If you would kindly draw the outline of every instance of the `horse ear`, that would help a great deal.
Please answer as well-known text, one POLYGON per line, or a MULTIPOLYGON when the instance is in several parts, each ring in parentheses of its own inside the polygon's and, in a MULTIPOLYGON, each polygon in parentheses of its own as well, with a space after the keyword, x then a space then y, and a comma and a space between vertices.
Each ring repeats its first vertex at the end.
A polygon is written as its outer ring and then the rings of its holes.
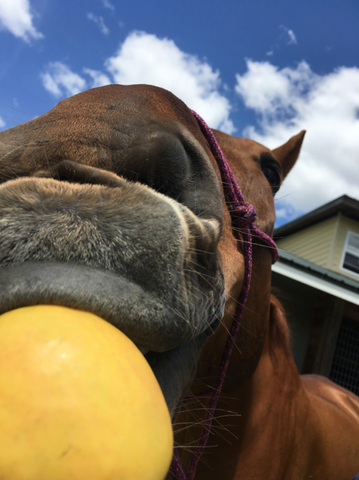
POLYGON ((299 155, 302 144, 306 131, 302 130, 300 133, 290 138, 288 142, 272 151, 273 156, 278 160, 282 167, 283 175, 283 180, 290 171, 294 165, 299 155))

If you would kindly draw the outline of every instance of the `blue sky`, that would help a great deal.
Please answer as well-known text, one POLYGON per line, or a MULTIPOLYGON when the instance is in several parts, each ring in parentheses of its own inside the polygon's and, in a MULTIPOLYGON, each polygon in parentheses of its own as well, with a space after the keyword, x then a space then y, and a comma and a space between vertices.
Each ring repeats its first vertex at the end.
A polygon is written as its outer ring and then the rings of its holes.
POLYGON ((61 99, 83 90, 108 83, 153 83, 171 90, 205 118, 210 125, 238 136, 250 137, 271 148, 275 148, 303 129, 307 130, 301 158, 279 193, 276 201, 278 224, 284 223, 343 194, 359 198, 359 0, 303 0, 296 2, 288 0, 244 0, 215 2, 211 0, 154 1, 76 0, 0 0, 0 129, 6 129, 47 112, 61 99))

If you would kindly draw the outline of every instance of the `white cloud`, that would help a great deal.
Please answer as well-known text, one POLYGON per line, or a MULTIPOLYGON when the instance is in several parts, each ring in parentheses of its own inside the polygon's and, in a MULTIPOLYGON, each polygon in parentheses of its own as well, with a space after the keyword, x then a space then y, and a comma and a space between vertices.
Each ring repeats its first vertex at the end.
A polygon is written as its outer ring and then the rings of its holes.
POLYGON ((287 33, 289 37, 288 43, 289 45, 292 44, 297 44, 297 40, 295 35, 293 31, 293 30, 288 29, 287 32, 287 33))
POLYGON ((6 127, 6 123, 0 116, 0 128, 4 128, 6 127))
POLYGON ((173 41, 165 38, 160 40, 157 36, 139 32, 133 32, 126 39, 116 54, 108 59, 105 65, 108 70, 113 76, 115 83, 125 84, 144 83, 162 87, 172 92, 181 99, 191 108, 195 110, 214 128, 219 128, 229 133, 234 131, 233 122, 229 119, 230 107, 229 100, 219 92, 221 82, 218 70, 214 72, 209 64, 192 55, 185 53, 178 48, 173 41))
POLYGON ((295 35, 293 30, 290 29, 282 25, 281 24, 280 28, 284 33, 287 45, 296 44, 298 43, 295 35))
POLYGON ((313 87, 317 77, 311 70, 306 62, 301 62, 295 70, 288 68, 278 71, 278 68, 268 62, 254 62, 247 59, 247 72, 241 76, 237 74, 236 77, 237 83, 235 89, 237 93, 241 96, 246 106, 254 110, 268 121, 268 117, 276 117, 282 113, 289 113, 293 107, 294 100, 301 97, 302 93, 309 90, 313 87))
POLYGON ((237 75, 236 91, 242 98, 247 107, 255 110, 259 117, 260 131, 252 126, 246 128, 243 134, 273 149, 284 143, 293 135, 303 129, 307 130, 300 159, 281 189, 277 203, 279 215, 290 214, 297 215, 311 210, 343 194, 359 199, 359 69, 342 67, 329 74, 322 76, 313 73, 308 64, 302 61, 296 68, 285 68, 281 70, 267 62, 255 62, 247 60, 247 72, 243 75, 237 75))
POLYGON ((21 38, 29 43, 31 39, 39 39, 44 37, 40 32, 39 33, 33 25, 33 16, 30 10, 31 10, 29 0, 0 0, 0 29, 4 29, 10 31, 15 36, 21 38))
POLYGON ((84 68, 83 71, 92 78, 92 83, 90 88, 93 88, 111 84, 112 83, 110 79, 107 75, 100 71, 94 70, 88 68, 84 68))
POLYGON ((108 35, 110 32, 109 28, 106 26, 104 20, 102 16, 98 16, 92 13, 88 13, 87 16, 88 19, 92 21, 97 25, 100 30, 104 35, 108 35))
POLYGON ((101 71, 86 68, 82 71, 91 77, 92 82, 88 82, 78 74, 73 72, 65 65, 60 62, 54 62, 48 65, 45 72, 41 74, 42 81, 45 88, 56 97, 72 95, 88 88, 92 88, 113 83, 117 83, 126 85, 140 83, 159 86, 172 92, 181 99, 191 108, 198 112, 212 128, 218 128, 230 134, 235 130, 232 122, 229 118, 231 108, 229 100, 219 92, 221 81, 218 71, 213 71, 206 61, 200 61, 197 57, 182 52, 173 41, 166 39, 160 39, 154 35, 138 32, 134 32, 128 36, 115 55, 111 57, 105 62, 105 66, 112 77, 101 71))
POLYGON ((52 62, 47 67, 47 71, 41 74, 43 85, 46 89, 56 97, 67 96, 74 95, 86 89, 86 81, 79 75, 73 72, 65 65, 60 62, 52 62))
POLYGON ((113 4, 111 4, 109 0, 101 0, 101 2, 105 8, 107 8, 111 10, 115 10, 115 8, 113 4))

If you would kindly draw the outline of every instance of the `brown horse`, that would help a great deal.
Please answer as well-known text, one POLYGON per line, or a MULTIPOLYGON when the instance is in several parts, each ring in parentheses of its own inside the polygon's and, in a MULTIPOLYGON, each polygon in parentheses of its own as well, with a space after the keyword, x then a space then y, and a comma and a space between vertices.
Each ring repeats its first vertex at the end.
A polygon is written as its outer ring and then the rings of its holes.
MULTIPOLYGON (((200 394, 215 384, 223 352, 245 278, 242 229, 233 227, 231 216, 232 205, 224 197, 219 169, 208 143, 191 111, 168 91, 148 86, 113 86, 91 90, 63 101, 47 114, 0 134, 0 313, 22 306, 45 303, 59 304, 90 311, 111 322, 129 336, 145 354, 159 381, 174 420, 175 440, 185 469, 193 444, 199 438, 206 399, 200 394), (181 399, 189 389, 193 401, 187 401, 178 415, 181 399)), ((280 307, 270 296, 272 254, 261 238, 254 238, 252 281, 247 304, 218 405, 210 438, 197 470, 196 479, 301 479, 306 478, 349 479, 359 470, 358 439, 358 399, 347 392, 324 380, 299 378, 289 351, 286 326, 280 307)), ((298 158, 304 132, 293 137, 284 145, 272 151, 252 141, 214 132, 247 201, 255 207, 257 214, 256 226, 268 235, 272 234, 275 217, 273 195, 298 158)))
MULTIPOLYGON (((254 245, 254 274, 248 303, 237 340, 237 347, 232 356, 224 387, 217 406, 212 433, 207 444, 207 450, 197 468, 196 480, 277 479, 295 480, 310 479, 351 479, 359 470, 359 398, 325 378, 313 375, 300 376, 290 351, 289 331, 283 309, 277 299, 269 294, 270 279, 264 276, 269 270, 269 254, 261 245, 254 245)), ((233 316, 235 299, 239 296, 240 285, 235 291, 227 289, 226 313, 218 332, 205 343, 198 366, 196 380, 191 387, 194 394, 213 384, 216 377, 219 359, 233 316)), ((259 212, 256 195, 262 189, 248 188, 245 180, 247 174, 246 167, 251 161, 269 153, 268 149, 248 140, 230 137, 220 132, 215 132, 222 149, 234 171, 247 200, 254 204, 259 212)), ((207 404, 203 398, 196 400, 193 394, 193 401, 177 419, 178 443, 183 445, 182 460, 188 464, 192 447, 199 435, 202 411, 207 404)), ((296 160, 303 137, 304 131, 286 144, 270 153, 282 166, 284 178, 296 160)), ((233 270, 243 264, 234 248, 230 248, 228 244, 221 252, 228 266, 225 272, 234 275, 233 270)), ((233 241, 233 233, 229 224, 224 230, 220 243, 233 241)), ((270 231, 259 215, 263 223, 258 223, 263 231, 270 231)))

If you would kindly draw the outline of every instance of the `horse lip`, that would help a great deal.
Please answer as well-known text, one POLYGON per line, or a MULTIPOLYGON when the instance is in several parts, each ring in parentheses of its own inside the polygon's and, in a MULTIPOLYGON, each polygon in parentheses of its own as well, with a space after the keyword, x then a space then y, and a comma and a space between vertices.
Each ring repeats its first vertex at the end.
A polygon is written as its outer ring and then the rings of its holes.
MULTIPOLYGON (((197 336, 188 340, 177 341, 175 346, 170 342, 170 347, 161 352, 155 351, 151 348, 141 346, 141 339, 135 338, 131 332, 124 331, 121 325, 116 325, 116 318, 110 307, 103 302, 104 298, 110 303, 119 301, 119 295, 124 284, 128 286, 128 281, 111 273, 83 265, 73 264, 63 264, 55 262, 36 262, 10 266, 0 269, 0 314, 22 307, 41 304, 55 304, 91 312, 108 321, 128 336, 144 354, 155 375, 164 395, 171 417, 175 414, 176 408, 183 394, 188 388, 194 376, 201 348, 204 342, 217 328, 218 322, 214 320, 212 324, 197 336), (83 296, 73 285, 74 278, 81 284, 86 285, 86 291, 87 295, 83 296), (53 287, 46 291, 45 285, 53 287), (37 290, 39 281, 42 288, 37 290)), ((131 294, 137 286, 130 285, 131 294)), ((122 291, 125 297, 129 290, 122 291)), ((141 327, 137 326, 136 333, 141 327)))
POLYGON ((202 333, 208 327, 207 323, 197 332, 193 332, 191 336, 187 331, 181 332, 181 327, 176 324, 173 310, 150 292, 146 292, 142 287, 115 273, 80 264, 75 264, 55 262, 29 262, 19 265, 12 265, 0 269, 0 314, 21 307, 42 304, 54 304, 91 312, 107 321, 119 329, 126 335, 145 353, 149 351, 162 352, 173 349, 202 333))

